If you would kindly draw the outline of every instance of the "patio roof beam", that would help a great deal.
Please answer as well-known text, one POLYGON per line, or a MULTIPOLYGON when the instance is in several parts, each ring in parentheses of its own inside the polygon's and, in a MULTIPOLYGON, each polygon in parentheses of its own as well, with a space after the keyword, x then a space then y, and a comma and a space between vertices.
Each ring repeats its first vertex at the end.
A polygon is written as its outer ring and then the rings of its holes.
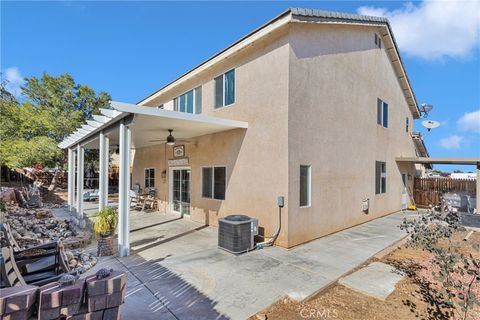
POLYGON ((436 164, 469 165, 476 165, 480 164, 480 158, 458 158, 436 157, 397 157, 396 160, 398 162, 407 162, 421 164, 436 164))
POLYGON ((97 128, 101 126, 102 124, 102 122, 100 122, 93 120, 87 120, 87 124, 94 128, 97 128))

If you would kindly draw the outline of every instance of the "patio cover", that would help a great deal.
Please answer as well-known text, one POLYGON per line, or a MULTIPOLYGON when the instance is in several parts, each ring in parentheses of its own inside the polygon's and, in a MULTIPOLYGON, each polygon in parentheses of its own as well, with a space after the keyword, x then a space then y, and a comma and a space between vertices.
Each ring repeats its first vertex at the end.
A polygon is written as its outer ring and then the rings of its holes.
POLYGON ((403 162, 419 164, 431 164, 466 165, 476 165, 477 170, 476 187, 476 210, 479 215, 480 213, 480 158, 460 158, 438 157, 397 157, 396 160, 398 162, 403 162))
POLYGON ((118 213, 119 217, 118 234, 118 251, 121 256, 129 255, 129 229, 130 181, 131 149, 159 144, 163 142, 150 140, 158 139, 163 140, 168 136, 168 129, 172 129, 174 137, 178 139, 186 139, 234 129, 248 129, 248 123, 246 122, 195 114, 160 109, 117 102, 110 102, 110 109, 100 109, 101 115, 94 115, 92 120, 88 120, 87 124, 83 125, 61 142, 58 146, 64 149, 68 149, 68 204, 71 211, 75 210, 78 217, 83 224, 84 149, 99 149, 99 211, 108 206, 108 175, 109 149, 112 145, 119 149, 119 170, 118 213))
POLYGON ((111 109, 100 109, 101 115, 94 115, 92 120, 87 121, 87 125, 83 125, 70 135, 63 140, 58 146, 63 149, 71 147, 81 143, 86 149, 99 149, 99 144, 98 133, 102 131, 110 133, 110 144, 116 144, 119 137, 118 130, 114 130, 121 119, 128 119, 128 123, 132 131, 132 148, 138 148, 160 143, 158 142, 149 142, 149 140, 156 139, 164 139, 168 134, 167 129, 173 129, 173 135, 178 139, 186 139, 233 129, 241 128, 248 129, 248 123, 246 122, 214 117, 197 114, 193 114, 142 106, 119 102, 112 101, 110 104, 111 109))

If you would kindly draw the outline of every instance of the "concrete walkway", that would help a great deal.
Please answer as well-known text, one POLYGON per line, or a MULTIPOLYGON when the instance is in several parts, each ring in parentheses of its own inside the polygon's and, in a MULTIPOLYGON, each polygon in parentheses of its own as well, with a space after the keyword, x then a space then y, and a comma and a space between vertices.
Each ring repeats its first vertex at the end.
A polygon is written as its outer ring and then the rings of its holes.
POLYGON ((131 213, 131 237, 132 255, 125 258, 108 257, 100 259, 96 267, 89 271, 89 275, 102 267, 126 270, 128 278, 126 303, 122 308, 123 319, 245 319, 268 306, 285 295, 298 299, 305 299, 370 258, 378 252, 404 237, 404 233, 397 228, 405 216, 412 217, 413 213, 398 213, 360 225, 288 250, 276 247, 262 249, 236 256, 217 248, 217 228, 205 226, 172 215, 153 213, 131 213))

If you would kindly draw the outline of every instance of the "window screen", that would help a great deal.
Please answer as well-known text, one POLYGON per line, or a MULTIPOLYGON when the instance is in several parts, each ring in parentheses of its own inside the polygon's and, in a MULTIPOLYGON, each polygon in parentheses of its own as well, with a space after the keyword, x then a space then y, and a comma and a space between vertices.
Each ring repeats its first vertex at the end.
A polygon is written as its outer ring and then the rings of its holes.
POLYGON ((231 104, 235 102, 235 70, 230 70, 229 72, 225 73, 225 105, 227 105, 231 104))
POLYGON ((202 197, 211 198, 212 198, 212 192, 213 186, 212 181, 213 179, 212 175, 213 171, 211 167, 207 167, 209 168, 202 168, 202 197))
POLYGON ((224 105, 223 100, 223 75, 219 76, 214 79, 215 83, 215 108, 218 108, 223 106, 224 105))

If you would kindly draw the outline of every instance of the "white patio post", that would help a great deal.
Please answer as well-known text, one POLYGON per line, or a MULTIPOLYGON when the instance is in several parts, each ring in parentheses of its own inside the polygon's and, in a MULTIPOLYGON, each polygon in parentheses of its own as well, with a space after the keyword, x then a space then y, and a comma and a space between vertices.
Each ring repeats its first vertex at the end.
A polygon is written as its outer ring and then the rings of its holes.
POLYGON ((84 175, 84 148, 79 144, 77 147, 77 200, 76 209, 78 218, 83 218, 83 197, 84 175))
POLYGON ((130 154, 131 134, 130 129, 122 121, 120 124, 119 141, 119 146, 120 150, 119 155, 120 160, 119 169, 119 200, 118 204, 119 212, 118 245, 118 252, 121 257, 128 256, 129 254, 129 203, 130 181, 130 154))
POLYGON ((480 214, 480 163, 477 163, 477 171, 476 188, 476 208, 477 214, 480 214))
POLYGON ((108 206, 108 173, 109 151, 108 153, 109 146, 108 137, 101 131, 99 138, 100 145, 99 156, 99 211, 108 206))
POLYGON ((74 206, 75 198, 75 156, 74 151, 72 148, 68 148, 68 206, 70 211, 72 211, 74 206))

